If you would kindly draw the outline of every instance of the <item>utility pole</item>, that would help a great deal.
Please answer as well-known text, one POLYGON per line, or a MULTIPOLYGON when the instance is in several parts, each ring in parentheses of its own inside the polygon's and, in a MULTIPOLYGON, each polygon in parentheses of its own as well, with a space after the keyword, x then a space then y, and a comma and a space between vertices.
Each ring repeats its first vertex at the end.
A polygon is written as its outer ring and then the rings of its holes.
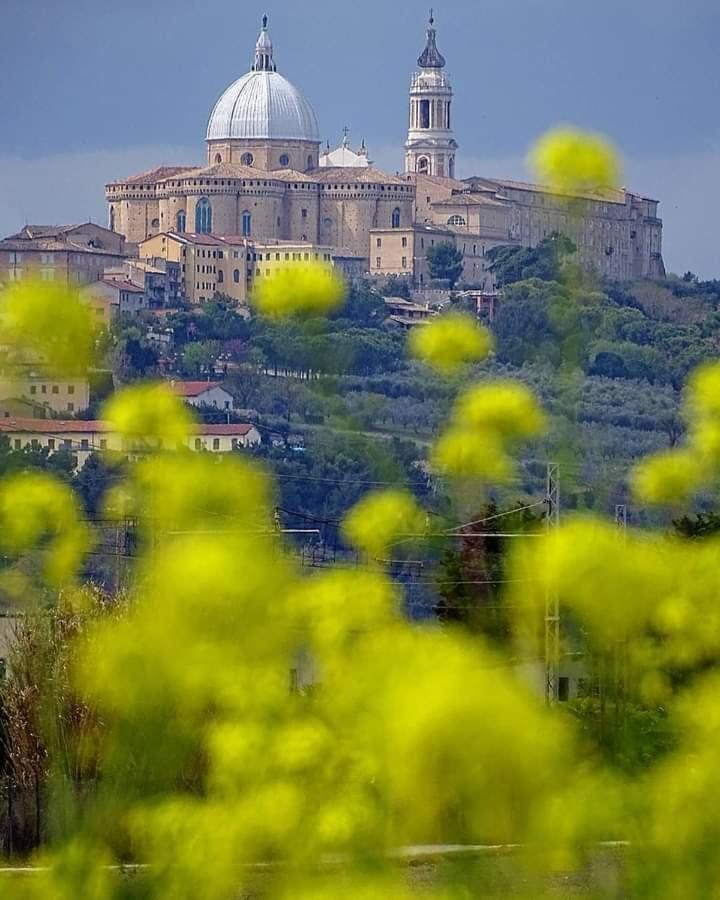
MULTIPOLYGON (((545 601, 545 698, 548 705, 557 702, 559 690, 560 649, 560 621, 559 598, 556 590, 548 585, 545 601)), ((558 463, 548 463, 546 479, 546 530, 548 534, 558 529, 560 520, 560 471, 558 463)))

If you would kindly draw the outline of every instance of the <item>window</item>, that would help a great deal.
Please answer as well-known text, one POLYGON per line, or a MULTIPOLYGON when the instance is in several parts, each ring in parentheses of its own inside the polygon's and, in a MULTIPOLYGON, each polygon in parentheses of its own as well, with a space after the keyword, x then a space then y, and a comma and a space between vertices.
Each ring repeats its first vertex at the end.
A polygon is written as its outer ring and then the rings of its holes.
POLYGON ((107 448, 107 439, 101 439, 99 443, 100 449, 102 450, 106 450, 107 448))
POLYGON ((67 410, 70 412, 74 412, 75 408, 74 403, 70 402, 67 405, 67 410))
POLYGON ((233 274, 233 279, 234 283, 238 284, 240 281, 240 270, 238 269, 234 269, 233 274))
POLYGON ((186 211, 182 210, 178 212, 176 219, 176 231, 181 234, 185 232, 186 228, 186 211))
POLYGON ((429 171, 429 161, 427 157, 420 157, 417 161, 417 172, 423 174, 423 173, 427 174, 429 171))
POLYGON ((569 700, 569 677, 565 676, 560 676, 558 680, 558 701, 565 702, 569 700))
POLYGON ((22 446, 22 441, 19 439, 15 439, 14 443, 14 447, 16 450, 20 450, 22 446))
POLYGON ((55 448, 55 439, 53 438, 48 438, 47 445, 47 446, 49 450, 54 450, 55 448))
POLYGON ((402 248, 407 248, 408 244, 408 240, 406 236, 403 236, 401 240, 402 248))
POLYGON ((42 394, 46 394, 47 392, 47 385, 43 384, 42 386, 41 384, 41 392, 42 394))
POLYGON ((75 386, 71 384, 72 385, 68 385, 68 391, 67 391, 69 395, 74 395, 75 391, 75 386))
POLYGON ((286 167, 289 165, 289 156, 286 154, 282 154, 279 159, 279 162, 281 166, 286 167))
POLYGON ((242 214, 242 234, 245 238, 251 235, 252 218, 251 214, 247 209, 242 214))
POLYGON ((202 448, 202 441, 200 438, 196 438, 194 442, 194 446, 195 450, 201 450, 202 448))
POLYGON ((466 225, 466 221, 464 217, 460 215, 451 215, 447 222, 448 225, 462 226, 466 225))
POLYGON ((301 211, 301 216, 303 219, 307 219, 308 215, 308 210, 305 208, 304 207, 301 211))
POLYGON ((404 269, 408 268, 407 267, 407 257, 402 257, 401 263, 401 267, 404 269))
POLYGON ((115 231, 115 210, 112 206, 110 209, 109 223, 109 227, 111 231, 115 231))
POLYGON ((222 155, 219 153, 217 153, 215 157, 215 164, 219 164, 222 163, 222 155))
POLYGON ((64 439, 63 442, 63 449, 67 450, 71 450, 72 448, 72 443, 71 439, 64 439))
POLYGON ((307 169, 312 169, 314 166, 314 159, 312 155, 307 156, 307 169))
POLYGON ((399 208, 395 208, 392 213, 391 220, 391 224, 393 228, 400 228, 400 222, 401 212, 399 208))
POLYGON ((430 101, 426 99, 420 101, 420 128, 426 129, 430 127, 430 101))
POLYGON ((248 166, 252 166, 254 161, 253 153, 245 152, 241 157, 241 164, 248 166))
POLYGON ((219 450, 220 448, 220 439, 218 438, 214 438, 213 441, 213 450, 219 450))
POLYGON ((377 238, 376 243, 376 245, 379 249, 382 245, 382 240, 381 238, 377 238))
POLYGON ((89 448, 89 439, 81 439, 80 446, 81 450, 88 450, 89 448))
POLYGON ((207 198, 203 197, 198 202, 196 208, 196 218, 195 231, 199 234, 210 234, 212 230, 212 208, 210 202, 207 198))
POLYGON ((53 385, 52 388, 52 393, 54 394, 58 394, 59 392, 59 386, 57 385, 53 385))
POLYGON ((224 274, 222 270, 217 273, 217 279, 218 283, 223 283, 224 281, 224 274))
POLYGON ((381 268, 381 257, 376 257, 376 268, 381 268))
POLYGON ((35 395, 37 392, 37 386, 35 385, 31 385, 30 388, 30 393, 31 395, 35 395))

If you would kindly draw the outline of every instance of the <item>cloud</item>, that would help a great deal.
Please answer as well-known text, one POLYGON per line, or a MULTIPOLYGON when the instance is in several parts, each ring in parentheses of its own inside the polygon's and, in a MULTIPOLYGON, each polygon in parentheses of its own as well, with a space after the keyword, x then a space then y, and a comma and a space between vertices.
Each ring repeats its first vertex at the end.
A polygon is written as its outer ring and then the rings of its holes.
MULTIPOLYGON (((18 231, 26 222, 59 224, 93 220, 104 224, 108 216, 103 191, 105 183, 162 164, 195 164, 204 162, 201 148, 183 146, 141 146, 115 151, 87 151, 31 160, 0 158, 0 237, 18 231)), ((704 151, 668 157, 626 159, 626 182, 632 189, 660 199, 660 213, 664 220, 664 256, 668 270, 681 273, 690 269, 704 278, 720 277, 720 255, 717 244, 716 210, 720 209, 720 147, 711 147, 704 151)), ((487 157, 466 155, 461 152, 458 158, 458 173, 460 177, 478 174, 494 177, 530 179, 523 156, 487 157)), ((403 149, 401 145, 370 146, 371 157, 379 168, 393 172, 401 170, 403 165, 403 149)))

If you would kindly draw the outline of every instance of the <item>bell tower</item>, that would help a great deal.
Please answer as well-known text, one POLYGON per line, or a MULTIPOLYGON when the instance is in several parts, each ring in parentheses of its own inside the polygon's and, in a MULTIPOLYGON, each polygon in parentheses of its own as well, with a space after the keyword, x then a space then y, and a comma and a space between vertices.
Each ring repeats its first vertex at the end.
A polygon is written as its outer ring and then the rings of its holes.
POLYGON ((411 78, 409 105, 409 127, 405 150, 405 171, 455 178, 455 155, 458 146, 454 139, 452 128, 451 109, 453 91, 444 69, 446 62, 437 47, 433 13, 431 9, 425 49, 417 60, 419 70, 411 78))

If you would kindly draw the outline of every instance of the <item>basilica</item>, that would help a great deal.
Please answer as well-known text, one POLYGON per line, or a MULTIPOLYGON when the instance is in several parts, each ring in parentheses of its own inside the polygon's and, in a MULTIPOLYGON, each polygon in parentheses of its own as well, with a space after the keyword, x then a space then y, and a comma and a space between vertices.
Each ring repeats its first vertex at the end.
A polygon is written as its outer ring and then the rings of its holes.
POLYGON ((417 286, 428 285, 427 249, 440 242, 451 242, 464 256, 463 284, 481 289, 493 287, 486 254, 494 245, 534 245, 555 231, 569 235, 576 243, 582 265, 612 279, 653 278, 664 274, 658 201, 621 189, 571 198, 559 197, 541 186, 482 176, 459 178, 456 172, 458 149, 453 130, 453 90, 430 16, 423 50, 410 84, 408 122, 403 171, 392 175, 373 166, 365 144, 353 151, 346 137, 337 149, 321 148, 318 120, 310 101, 279 71, 265 16, 250 69, 222 93, 211 113, 206 133, 207 163, 206 167, 165 166, 106 185, 110 228, 140 247, 141 256, 167 255, 169 248, 193 248, 194 270, 185 274, 192 299, 205 300, 218 290, 218 265, 201 264, 199 246, 233 246, 236 260, 242 253, 244 264, 227 274, 241 297, 253 279, 271 274, 270 261, 317 258, 337 260, 356 273, 406 278, 417 286))

